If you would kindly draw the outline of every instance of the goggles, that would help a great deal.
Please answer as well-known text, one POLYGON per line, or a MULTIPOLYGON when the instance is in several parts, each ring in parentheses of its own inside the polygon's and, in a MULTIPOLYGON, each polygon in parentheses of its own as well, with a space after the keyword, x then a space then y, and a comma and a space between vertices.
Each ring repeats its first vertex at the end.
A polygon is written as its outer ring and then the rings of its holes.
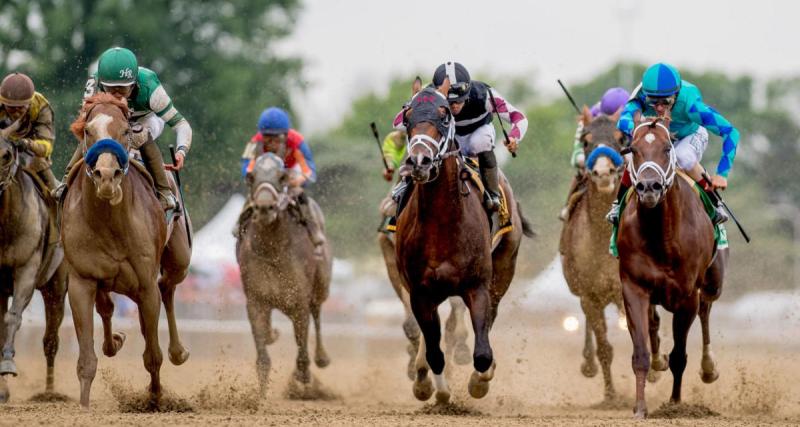
POLYGON ((662 97, 646 96, 645 101, 647 105, 655 107, 661 105, 665 106, 670 107, 675 103, 676 97, 674 96, 662 97))

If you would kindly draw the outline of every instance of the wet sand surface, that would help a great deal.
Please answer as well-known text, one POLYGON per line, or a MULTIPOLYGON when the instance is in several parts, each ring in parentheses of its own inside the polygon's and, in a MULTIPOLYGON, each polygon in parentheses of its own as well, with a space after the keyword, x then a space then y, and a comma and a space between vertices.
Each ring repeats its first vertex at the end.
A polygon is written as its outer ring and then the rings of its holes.
MULTIPOLYGON (((78 351, 70 319, 65 319, 56 366, 56 392, 64 394, 68 401, 33 402, 44 389, 45 363, 41 348, 41 327, 25 324, 19 334, 16 358, 20 376, 7 379, 12 394, 10 402, 0 407, 0 425, 301 425, 370 425, 381 426, 410 425, 541 425, 556 426, 585 425, 610 426, 638 424, 632 419, 633 377, 630 366, 631 345, 627 332, 613 327, 609 335, 615 350, 613 376, 621 401, 616 405, 598 405, 603 396, 602 375, 587 379, 580 374, 583 334, 538 326, 536 321, 511 312, 502 313, 491 336, 498 367, 488 395, 480 401, 470 398, 466 388, 472 367, 450 364, 449 383, 453 395, 452 404, 443 407, 417 401, 411 393, 412 382, 406 377, 406 343, 399 327, 331 328, 322 335, 332 362, 325 370, 311 366, 323 400, 293 400, 286 398, 297 349, 288 323, 275 320, 281 336, 269 349, 272 360, 271 384, 265 398, 259 398, 255 370, 255 350, 249 332, 242 330, 227 332, 183 332, 183 339, 192 356, 183 366, 172 366, 166 357, 167 335, 162 330, 161 345, 164 356, 162 379, 166 392, 159 409, 171 412, 148 412, 144 391, 150 379, 142 364, 143 341, 138 330, 124 328, 129 340, 114 359, 102 356, 99 321, 95 328, 95 344, 99 365, 88 411, 78 406, 79 387, 75 369, 78 351)), ((699 380, 699 322, 692 329, 683 393, 686 406, 658 409, 668 400, 673 379, 667 371, 656 384, 646 384, 649 413, 666 418, 649 418, 647 424, 677 426, 800 425, 800 344, 792 334, 785 340, 740 342, 732 329, 712 336, 720 375, 719 381, 707 386, 699 380)), ((667 331, 662 330, 662 348, 668 351, 673 347, 667 331)), ((670 323, 666 314, 661 325, 670 323)))

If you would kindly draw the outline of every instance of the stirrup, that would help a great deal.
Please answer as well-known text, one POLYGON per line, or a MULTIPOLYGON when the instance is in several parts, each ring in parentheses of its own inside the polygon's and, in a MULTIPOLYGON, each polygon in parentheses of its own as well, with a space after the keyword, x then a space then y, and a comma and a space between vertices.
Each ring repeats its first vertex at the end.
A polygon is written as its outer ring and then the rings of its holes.
POLYGON ((617 227, 619 223, 620 207, 620 202, 615 200, 612 205, 610 210, 606 216, 606 220, 611 224, 617 227))
POLYGON ((65 191, 67 187, 66 180, 63 182, 59 183, 57 187, 56 188, 51 190, 51 195, 56 201, 60 200, 65 191))
POLYGON ((717 206, 715 209, 715 215, 713 219, 712 220, 712 224, 715 226, 726 222, 729 220, 729 216, 721 206, 717 206))
POLYGON ((501 203, 499 197, 491 191, 487 190, 484 202, 485 209, 489 211, 494 212, 499 211, 501 203))
POLYGON ((165 211, 169 211, 178 212, 178 203, 176 198, 172 192, 164 192, 158 191, 158 198, 162 208, 165 211))

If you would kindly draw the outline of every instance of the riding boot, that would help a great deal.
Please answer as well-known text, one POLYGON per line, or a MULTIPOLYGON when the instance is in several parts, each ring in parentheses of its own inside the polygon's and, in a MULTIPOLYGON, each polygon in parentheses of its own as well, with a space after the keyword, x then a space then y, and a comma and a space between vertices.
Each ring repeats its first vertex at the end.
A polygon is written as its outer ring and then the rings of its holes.
POLYGON ((321 255, 323 246, 326 242, 326 238, 315 216, 311 210, 309 200, 305 193, 301 193, 297 198, 297 202, 301 217, 301 221, 305 223, 310 238, 315 247, 315 254, 321 255))
POLYGON ((486 190, 485 207, 490 212, 498 211, 500 208, 500 194, 499 181, 496 158, 494 152, 491 150, 478 154, 480 174, 486 190))
POLYGON ((151 138, 139 148, 144 165, 153 178, 159 200, 164 211, 176 210, 177 205, 177 201, 169 185, 163 161, 162 155, 158 147, 151 138))
POLYGON ((715 207, 715 214, 712 220, 712 224, 716 226, 725 222, 728 221, 729 217, 725 211, 722 205, 721 200, 717 195, 717 193, 712 190, 705 190, 705 192, 711 200, 715 207))
POLYGON ((397 219, 408 201, 410 193, 409 187, 412 185, 412 179, 408 176, 404 176, 395 186, 392 190, 392 198, 397 204, 395 215, 389 218, 387 227, 396 227, 397 219))
POLYGON ((579 197, 574 197, 575 194, 583 190, 583 176, 579 170, 573 177, 569 188, 567 200, 558 217, 562 221, 566 221, 578 198, 579 197))
POLYGON ((615 226, 619 225, 620 208, 621 202, 630 187, 624 184, 621 184, 617 194, 617 198, 613 202, 610 210, 606 216, 606 220, 611 224, 615 226))
POLYGON ((79 145, 77 145, 72 157, 68 163, 65 169, 65 174, 61 181, 51 193, 56 200, 60 200, 62 197, 65 190, 66 190, 68 178, 74 165, 83 157, 83 154, 80 143, 79 145))

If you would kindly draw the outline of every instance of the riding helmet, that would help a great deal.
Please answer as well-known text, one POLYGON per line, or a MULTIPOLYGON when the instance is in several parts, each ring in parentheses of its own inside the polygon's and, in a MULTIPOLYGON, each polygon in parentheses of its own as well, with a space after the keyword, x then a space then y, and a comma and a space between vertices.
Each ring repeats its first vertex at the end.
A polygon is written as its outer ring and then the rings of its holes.
POLYGON ((283 109, 276 107, 270 107, 262 112, 258 121, 258 129, 262 134, 271 135, 286 134, 291 126, 291 123, 288 114, 283 109))
POLYGON ((438 87, 442 85, 446 77, 449 77, 450 83, 450 88, 447 97, 449 102, 461 102, 467 99, 471 86, 471 80, 470 75, 466 68, 461 64, 453 61, 449 61, 438 66, 434 73, 432 81, 434 86, 438 87))
POLYGON ((615 87, 607 90, 602 97, 600 103, 600 111, 604 114, 609 116, 614 114, 628 102, 630 95, 626 90, 620 87, 615 87))
POLYGON ((34 95, 35 90, 33 81, 25 74, 15 72, 6 76, 0 84, 0 104, 6 105, 12 107, 21 107, 29 105, 34 95))
POLYGON ((128 86, 132 85, 136 82, 138 73, 138 63, 135 54, 127 48, 115 47, 107 50, 100 56, 98 63, 98 75, 99 83, 105 86, 128 86))
POLYGON ((681 76, 677 69, 671 65, 664 63, 656 63, 648 68, 644 73, 642 79, 642 90, 646 96, 657 97, 666 97, 674 95, 678 93, 681 87, 681 76))

